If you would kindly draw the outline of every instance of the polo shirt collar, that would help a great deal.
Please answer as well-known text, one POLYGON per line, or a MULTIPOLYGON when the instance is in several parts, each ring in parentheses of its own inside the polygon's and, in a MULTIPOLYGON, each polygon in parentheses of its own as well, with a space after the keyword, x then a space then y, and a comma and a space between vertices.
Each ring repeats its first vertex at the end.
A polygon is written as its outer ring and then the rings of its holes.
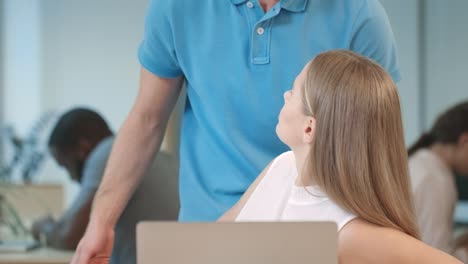
POLYGON ((281 0, 281 8, 285 9, 292 12, 301 12, 305 11, 308 1, 309 0, 281 0))
MULTIPOLYGON (((293 12, 303 12, 307 6, 308 0, 281 0, 280 3, 281 8, 293 12)), ((236 5, 241 4, 247 1, 248 0, 231 0, 232 4, 236 5)))
POLYGON ((245 2, 248 0, 231 0, 232 4, 237 5, 245 2))

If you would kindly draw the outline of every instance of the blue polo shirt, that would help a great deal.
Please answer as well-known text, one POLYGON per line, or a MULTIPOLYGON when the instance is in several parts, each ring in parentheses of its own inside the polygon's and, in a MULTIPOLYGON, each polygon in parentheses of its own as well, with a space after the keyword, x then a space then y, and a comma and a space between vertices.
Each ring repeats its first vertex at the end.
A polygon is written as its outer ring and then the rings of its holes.
POLYGON ((261 171, 275 157, 288 149, 279 139, 275 132, 278 114, 283 104, 282 94, 291 87, 296 76, 307 62, 319 53, 333 49, 349 49, 367 56, 378 62, 391 74, 395 81, 399 81, 399 72, 393 35, 385 11, 377 0, 282 0, 265 14, 257 0, 152 0, 146 18, 144 39, 139 50, 139 60, 143 67, 158 76, 168 78, 184 75, 187 82, 187 100, 184 112, 181 136, 180 163, 180 187, 181 209, 179 217, 181 221, 214 221, 235 203, 261 171))

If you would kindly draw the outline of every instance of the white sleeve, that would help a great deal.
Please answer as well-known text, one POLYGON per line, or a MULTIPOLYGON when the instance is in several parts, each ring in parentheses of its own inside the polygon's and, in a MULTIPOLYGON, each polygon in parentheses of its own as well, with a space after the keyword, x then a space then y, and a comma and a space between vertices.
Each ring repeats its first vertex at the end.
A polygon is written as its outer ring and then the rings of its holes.
POLYGON ((415 190, 414 195, 414 199, 416 216, 420 230, 422 241, 434 247, 444 251, 450 254, 454 254, 453 221, 453 211, 455 206, 450 189, 440 181, 431 177, 426 177, 415 190))

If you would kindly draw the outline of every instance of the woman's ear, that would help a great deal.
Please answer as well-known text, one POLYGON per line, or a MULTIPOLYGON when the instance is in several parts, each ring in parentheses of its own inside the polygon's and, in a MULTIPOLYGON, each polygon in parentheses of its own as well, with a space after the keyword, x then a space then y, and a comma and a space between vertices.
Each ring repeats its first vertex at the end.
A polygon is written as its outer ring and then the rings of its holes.
POLYGON ((306 122, 306 124, 303 135, 303 142, 306 144, 311 144, 314 138, 315 132, 316 119, 313 117, 307 117, 306 122))

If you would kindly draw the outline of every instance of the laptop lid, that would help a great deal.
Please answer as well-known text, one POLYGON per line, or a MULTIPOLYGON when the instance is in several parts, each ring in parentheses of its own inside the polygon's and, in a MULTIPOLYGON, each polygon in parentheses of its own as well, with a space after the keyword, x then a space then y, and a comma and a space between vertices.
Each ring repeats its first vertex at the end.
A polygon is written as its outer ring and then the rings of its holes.
POLYGON ((247 223, 187 223, 165 222, 142 222, 137 225, 137 256, 138 264, 168 263, 175 264, 240 264, 258 264, 262 263, 275 264, 283 264, 290 263, 301 264, 306 263, 337 264, 337 228, 335 223, 327 222, 273 222, 261 223, 257 222, 247 223))

